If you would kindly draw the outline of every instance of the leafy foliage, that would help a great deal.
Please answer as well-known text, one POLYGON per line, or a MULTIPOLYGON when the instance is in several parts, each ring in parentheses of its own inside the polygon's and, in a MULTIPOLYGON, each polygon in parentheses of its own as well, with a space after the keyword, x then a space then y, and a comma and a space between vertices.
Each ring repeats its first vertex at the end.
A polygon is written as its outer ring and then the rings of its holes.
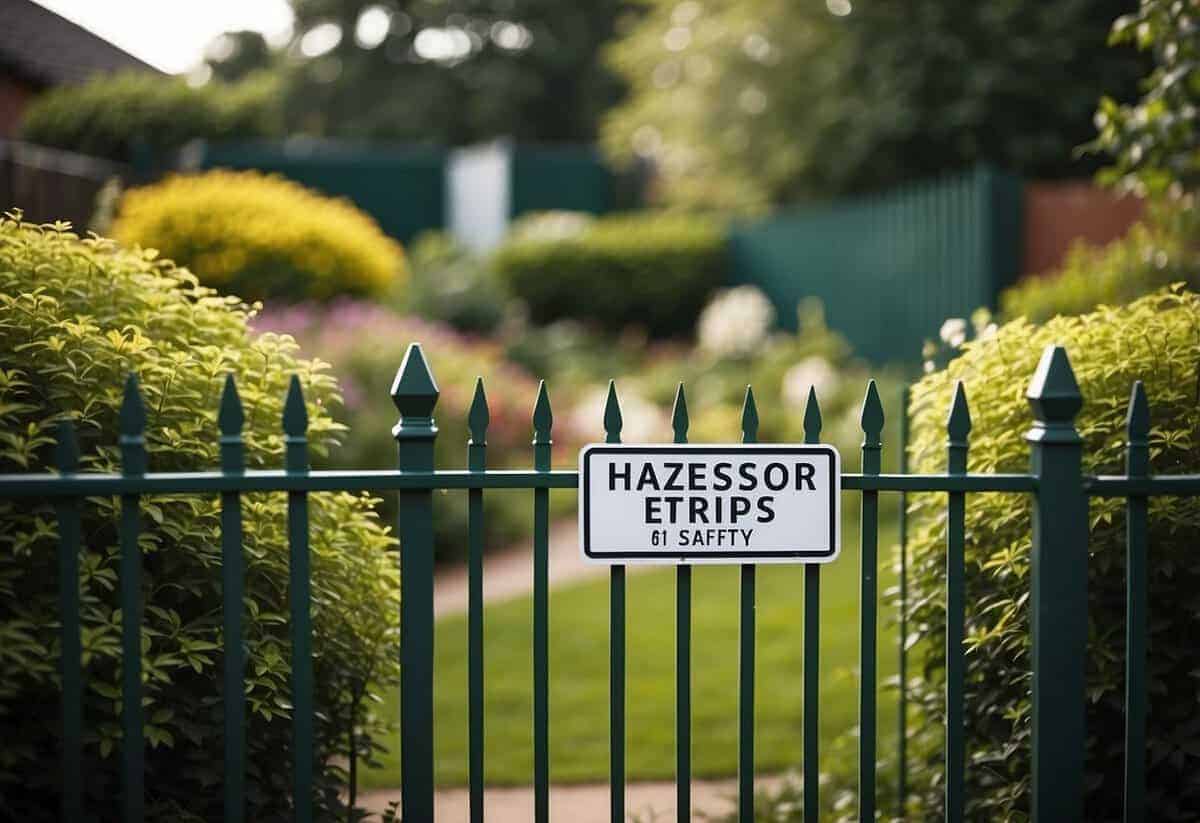
POLYGON ((282 177, 249 171, 216 170, 197 175, 179 175, 126 193, 111 231, 119 241, 156 249, 194 271, 205 284, 249 298, 326 299, 341 294, 377 294, 394 287, 405 272, 401 246, 382 233, 376 221, 346 200, 326 197, 282 177))
POLYGON ((1142 97, 1134 104, 1120 104, 1110 96, 1103 97, 1095 118, 1100 133, 1092 146, 1114 155, 1116 163, 1103 171, 1101 179, 1140 193, 1158 194, 1170 191, 1173 184, 1193 193, 1200 182, 1200 132, 1197 128, 1197 114, 1200 104, 1200 25, 1195 4, 1173 0, 1140 0, 1138 10, 1115 20, 1110 39, 1113 43, 1134 44, 1138 50, 1152 52, 1155 68, 1142 83, 1142 97))
MULTIPOLYGON (((538 383, 529 372, 506 359, 500 345, 485 338, 462 335, 447 326, 394 312, 366 301, 341 300, 324 307, 310 304, 266 309, 254 322, 256 328, 294 336, 306 351, 320 352, 343 387, 345 420, 357 435, 322 461, 334 468, 395 468, 396 452, 390 431, 398 416, 387 394, 388 379, 394 374, 410 342, 420 342, 441 393, 434 414, 439 431, 434 450, 438 468, 465 467, 468 434, 467 417, 476 378, 484 378, 490 419, 487 431, 488 467, 530 467, 531 415, 538 383)), ((529 497, 523 492, 498 492, 485 495, 485 546, 499 548, 529 533, 529 497)), ((466 494, 435 495, 435 542, 439 562, 464 558, 468 547, 466 494)), ((559 420, 553 429, 557 453, 563 456, 582 443, 567 420, 559 420)), ((396 513, 393 495, 378 507, 384 519, 391 523, 396 513)), ((555 403, 563 399, 552 382, 555 403)), ((571 502, 568 496, 557 496, 558 502, 571 502)))
POLYGON ((506 317, 508 297, 486 260, 468 250, 447 232, 427 231, 417 236, 412 243, 409 256, 411 275, 397 300, 408 313, 433 321, 443 322, 460 331, 486 334, 496 331, 506 317))
MULTIPOLYGON (((1200 460, 1197 393, 1200 388, 1200 296, 1172 288, 1119 308, 1105 308, 1077 317, 1059 317, 1040 327, 1015 319, 986 339, 969 342, 945 370, 928 375, 912 389, 910 464, 914 472, 944 472, 946 456, 946 416, 956 381, 964 381, 974 423, 968 461, 972 472, 1022 472, 1028 469, 1028 447, 1022 438, 1032 419, 1023 395, 1045 344, 1066 345, 1086 403, 1076 423, 1084 439, 1085 473, 1114 474, 1122 472, 1126 408, 1133 380, 1144 380, 1151 407, 1151 463, 1154 474, 1192 473, 1200 460)), ((968 817, 972 819, 1026 819, 1030 786, 1029 609, 1030 498, 1026 495, 979 495, 969 500, 966 517, 968 817)), ((1194 553, 1195 535, 1200 533, 1200 502, 1193 498, 1153 498, 1150 510, 1149 623, 1148 820, 1193 820, 1200 801, 1196 747, 1200 725, 1194 709, 1198 694, 1191 639, 1200 628, 1200 613, 1194 595, 1200 572, 1194 553)), ((1090 501, 1088 702, 1087 707, 1087 820, 1121 819, 1123 748, 1125 546, 1123 501, 1096 497, 1090 501)), ((921 673, 908 683, 916 737, 912 743, 913 819, 940 817, 944 717, 945 496, 923 493, 910 500, 911 670, 921 673)))
MULTIPOLYGON (((246 460, 252 468, 278 467, 283 460, 282 406, 290 374, 299 374, 307 395, 310 445, 316 455, 327 455, 345 429, 329 416, 328 406, 339 398, 337 385, 319 362, 298 360, 294 342, 276 335, 250 335, 247 306, 198 285, 192 274, 147 252, 125 250, 104 239, 80 240, 60 226, 36 227, 5 218, 0 228, 0 472, 47 471, 57 422, 70 418, 78 430, 84 471, 118 471, 117 418, 126 373, 138 373, 147 407, 146 442, 152 471, 194 471, 218 465, 217 405, 225 374, 235 373, 246 413, 246 460)), ((145 620, 142 627, 148 808, 151 819, 197 821, 219 819, 222 757, 220 511, 216 496, 160 495, 141 501, 145 620)), ((318 801, 327 814, 340 813, 347 740, 355 729, 359 752, 372 752, 382 728, 368 709, 375 691, 397 681, 399 577, 391 535, 378 523, 368 496, 325 492, 310 496, 318 801)), ((0 667, 0 817, 32 821, 56 819, 60 753, 56 521, 50 504, 0 501, 0 667)), ((248 819, 290 820, 291 727, 287 525, 284 494, 246 494, 243 499, 246 594, 248 819)), ((119 727, 120 611, 115 590, 119 555, 115 498, 93 498, 82 505, 84 543, 80 555, 85 687, 87 805, 103 820, 117 820, 119 727)))
POLYGON ((123 161, 133 160, 139 148, 160 152, 177 148, 192 139, 223 139, 273 136, 282 132, 273 102, 278 86, 268 75, 255 75, 234 86, 217 83, 194 89, 180 79, 135 72, 97 77, 79 86, 60 86, 36 98, 24 112, 20 127, 21 138, 35 143, 123 161))
POLYGON ((670 203, 753 210, 798 198, 821 197, 878 188, 983 162, 1037 177, 1077 175, 1088 168, 1072 160, 1072 149, 1092 136, 1091 114, 1101 93, 1131 94, 1140 69, 1138 56, 1105 49, 1105 34, 1112 20, 1127 9, 1124 0, 1046 2, 1011 0, 967 4, 946 0, 893 3, 871 0, 795 3, 788 0, 710 0, 704 3, 648 0, 648 12, 611 50, 612 61, 632 90, 606 122, 604 137, 610 152, 621 158, 637 155, 655 160, 662 173, 662 193, 670 203))
POLYGON ((599 57, 600 46, 612 37, 618 18, 635 5, 627 0, 592 0, 583 4, 554 0, 412 0, 382 4, 375 0, 294 0, 296 20, 292 56, 307 34, 320 26, 336 26, 342 37, 330 51, 307 59, 291 59, 281 99, 289 127, 309 134, 380 139, 432 140, 453 145, 508 135, 519 140, 553 141, 589 140, 595 136, 600 115, 623 93, 623 84, 599 57), (367 15, 387 21, 381 39, 365 42, 357 35, 367 15))
POLYGON ((613 331, 637 325, 655 336, 685 335, 709 296, 726 279, 726 235, 720 223, 705 217, 652 213, 604 217, 593 220, 563 216, 533 217, 515 229, 512 239, 496 253, 493 262, 501 279, 514 295, 527 303, 532 321, 542 323, 562 318, 574 318, 613 331))
POLYGON ((1157 203, 1150 211, 1146 220, 1132 227, 1126 236, 1100 248, 1080 244, 1072 249, 1061 270, 1042 277, 1030 278, 1004 292, 1000 301, 1004 315, 1011 318, 1024 317, 1033 322, 1041 322, 1059 314, 1074 315, 1087 313, 1102 305, 1120 305, 1174 282, 1187 282, 1194 288, 1200 288, 1200 217, 1194 207, 1194 195, 1188 195, 1179 201, 1157 203))

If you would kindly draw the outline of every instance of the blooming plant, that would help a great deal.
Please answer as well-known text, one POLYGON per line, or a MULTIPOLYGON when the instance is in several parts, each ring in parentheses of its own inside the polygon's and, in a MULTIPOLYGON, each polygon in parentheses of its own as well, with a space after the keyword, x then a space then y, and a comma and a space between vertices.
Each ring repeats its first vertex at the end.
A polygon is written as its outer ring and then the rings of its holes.
POLYGON ((746 285, 720 291, 704 309, 700 316, 697 328, 698 345, 702 350, 720 357, 738 357, 750 355, 763 343, 770 331, 775 318, 774 308, 764 293, 754 286, 746 285))

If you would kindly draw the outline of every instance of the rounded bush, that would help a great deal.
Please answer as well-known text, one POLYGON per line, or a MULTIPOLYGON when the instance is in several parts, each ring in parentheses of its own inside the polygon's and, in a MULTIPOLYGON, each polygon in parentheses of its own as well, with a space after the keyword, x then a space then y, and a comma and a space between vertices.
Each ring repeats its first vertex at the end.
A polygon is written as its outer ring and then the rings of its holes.
POLYGON ((395 281, 404 275, 404 260, 400 245, 384 234, 375 221, 346 200, 327 197, 281 177, 250 171, 215 170, 201 174, 171 176, 161 182, 129 191, 123 199, 111 231, 120 242, 153 248, 194 272, 204 284, 249 299, 323 300, 340 294, 361 295, 378 294, 395 287, 395 281))
POLYGON ((194 139, 241 139, 272 136, 281 132, 280 114, 276 104, 278 84, 264 73, 234 85, 211 83, 196 89, 177 77, 163 77, 143 72, 124 72, 112 75, 100 75, 83 84, 57 87, 36 98, 24 112, 20 125, 20 138, 40 144, 123 161, 134 160, 139 150, 158 152, 173 150, 194 139))
POLYGON ((532 319, 539 324, 570 317, 613 331, 639 325, 654 336, 688 335, 693 329, 695 319, 714 290, 725 282, 727 263, 726 236, 720 224, 706 217, 652 213, 583 220, 560 219, 514 232, 514 238, 497 252, 493 262, 503 283, 527 304, 532 319))
MULTIPOLYGON (((946 419, 956 381, 964 381, 974 424, 970 438, 969 469, 984 473, 1029 471, 1029 447, 1023 438, 1033 419, 1024 395, 1045 345, 1065 345, 1085 401, 1076 423, 1082 437, 1085 474, 1123 474, 1126 410, 1133 381, 1144 380, 1151 411, 1151 467, 1154 474, 1195 473, 1200 463, 1197 391, 1200 378, 1200 295, 1176 289, 1154 293, 1131 304, 1034 325, 1020 318, 1001 327, 993 336, 965 344, 962 356, 919 382, 912 390, 910 464, 914 472, 943 473, 946 465, 946 419)), ((967 693, 967 818, 974 820, 1024 820, 1029 812, 1031 728, 1029 619, 1031 499, 1029 495, 983 494, 969 496, 966 512, 967 693)), ((1193 641, 1200 631, 1200 609, 1194 595, 1200 583, 1200 558, 1195 551, 1200 530, 1200 499, 1163 497, 1149 504, 1148 820, 1195 820, 1200 804, 1200 730, 1195 709, 1200 694, 1193 641)), ((1125 522, 1122 498, 1090 499, 1086 820, 1121 820, 1124 712, 1125 522)), ((924 494, 911 497, 910 592, 914 679, 908 684, 916 731, 910 770, 916 791, 910 819, 941 817, 944 719, 945 495, 924 494)))
MULTIPOLYGON (((318 362, 299 360, 290 338, 247 331, 248 307, 198 285, 192 274, 146 252, 130 251, 103 240, 82 240, 56 227, 37 228, 4 218, 0 227, 0 473, 49 471, 58 421, 75 421, 84 471, 118 472, 117 421, 124 379, 130 371, 139 375, 147 413, 146 440, 151 471, 208 471, 220 464, 216 412, 225 375, 234 373, 245 410, 246 460, 251 469, 282 465, 281 412, 290 375, 298 374, 306 392, 311 449, 317 456, 329 452, 343 432, 326 410, 338 398, 338 386, 318 362)), ((157 495, 142 500, 143 652, 148 817, 155 820, 219 820, 223 756, 220 509, 216 495, 157 495)), ((312 615, 314 628, 317 802, 327 815, 340 814, 347 740, 356 728, 361 752, 382 729, 366 708, 373 692, 397 681, 399 578, 392 537, 376 518, 371 497, 346 493, 311 494, 312 615)), ((57 820, 61 752, 56 519, 51 503, 0 500, 0 818, 27 821, 57 820)), ((279 493, 244 494, 247 793, 247 820, 290 820, 291 706, 286 495, 279 493)), ((98 821, 118 820, 120 621, 118 597, 117 499, 107 497, 85 500, 80 558, 84 657, 86 806, 98 821)))
POLYGON ((1001 294, 1002 313, 1009 318, 1022 317, 1040 323, 1058 314, 1075 315, 1091 311, 1101 305, 1120 305, 1175 282, 1184 281, 1194 288, 1200 287, 1200 210, 1196 209, 1193 195, 1177 203, 1159 203, 1152 206, 1145 220, 1132 226, 1126 236, 1099 248, 1081 244, 1073 247, 1060 270, 1044 276, 1029 278, 1001 294))

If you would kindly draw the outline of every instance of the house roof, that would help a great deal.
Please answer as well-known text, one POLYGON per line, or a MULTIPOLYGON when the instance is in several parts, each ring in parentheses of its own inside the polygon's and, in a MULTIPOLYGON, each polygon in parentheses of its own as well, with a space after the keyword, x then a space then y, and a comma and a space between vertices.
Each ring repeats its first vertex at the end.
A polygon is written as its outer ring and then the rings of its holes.
POLYGON ((48 86, 79 83, 96 73, 127 69, 134 69, 159 73, 157 69, 76 24, 29 0, 0 0, 0 71, 14 74, 37 86, 48 86))

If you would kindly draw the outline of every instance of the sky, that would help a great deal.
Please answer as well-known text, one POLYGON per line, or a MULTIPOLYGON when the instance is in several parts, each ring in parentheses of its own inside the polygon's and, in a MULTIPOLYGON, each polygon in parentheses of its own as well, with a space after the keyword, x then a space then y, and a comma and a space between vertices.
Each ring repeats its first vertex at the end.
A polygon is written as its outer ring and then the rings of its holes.
POLYGON ((184 73, 194 68, 203 58, 205 49, 215 37, 229 30, 252 30, 262 32, 272 44, 282 42, 292 31, 293 16, 287 0, 34 0, 39 4, 89 30, 157 68, 170 73, 184 73))

